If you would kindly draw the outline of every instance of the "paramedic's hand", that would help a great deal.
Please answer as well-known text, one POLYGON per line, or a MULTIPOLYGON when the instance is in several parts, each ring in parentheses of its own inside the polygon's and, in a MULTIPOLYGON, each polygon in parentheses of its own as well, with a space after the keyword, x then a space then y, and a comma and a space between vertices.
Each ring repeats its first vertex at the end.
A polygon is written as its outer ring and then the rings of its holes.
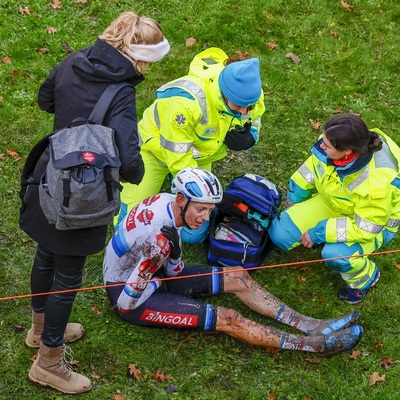
POLYGON ((250 131, 251 127, 251 122, 249 121, 242 126, 238 125, 233 129, 227 132, 224 142, 227 147, 232 150, 237 151, 246 150, 254 146, 255 142, 254 138, 250 131))
POLYGON ((305 233, 301 235, 300 240, 301 243, 304 247, 311 248, 313 247, 313 242, 312 242, 308 233, 308 231, 305 232, 305 233))
POLYGON ((182 252, 180 245, 180 240, 179 235, 176 228, 165 225, 161 228, 161 231, 168 240, 170 244, 171 247, 170 258, 174 260, 178 260, 181 258, 182 252))

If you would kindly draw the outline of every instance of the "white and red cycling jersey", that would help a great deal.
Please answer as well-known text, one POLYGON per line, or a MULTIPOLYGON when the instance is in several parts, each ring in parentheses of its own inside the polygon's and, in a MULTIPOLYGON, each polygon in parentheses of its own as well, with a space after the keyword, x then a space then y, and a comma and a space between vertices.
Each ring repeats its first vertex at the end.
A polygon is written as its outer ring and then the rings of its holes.
POLYGON ((103 266, 103 276, 105 284, 112 282, 117 283, 126 283, 118 301, 118 307, 120 311, 127 312, 137 307, 147 299, 160 285, 159 280, 148 282, 158 270, 162 268, 165 276, 170 277, 178 275, 184 267, 182 259, 174 260, 170 259, 171 245, 160 229, 165 225, 176 228, 179 234, 181 228, 177 228, 171 205, 175 198, 173 194, 163 193, 147 198, 134 207, 124 219, 118 224, 106 250, 103 266))

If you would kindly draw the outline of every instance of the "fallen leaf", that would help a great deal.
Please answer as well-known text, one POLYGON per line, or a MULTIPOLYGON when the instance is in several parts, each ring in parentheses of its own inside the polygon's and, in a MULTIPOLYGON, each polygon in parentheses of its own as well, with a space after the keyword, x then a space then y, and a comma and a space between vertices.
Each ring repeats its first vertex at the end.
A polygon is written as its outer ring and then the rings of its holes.
POLYGON ((76 0, 76 2, 77 4, 82 3, 82 4, 87 3, 87 0, 76 0))
POLYGON ((97 379, 101 378, 101 376, 93 372, 91 375, 91 376, 93 379, 97 379))
POLYGON ((358 359, 358 357, 361 353, 361 351, 359 350, 353 350, 352 354, 349 357, 349 359, 353 359, 354 360, 358 359))
POLYGON ((62 44, 64 49, 64 53, 65 52, 68 54, 72 53, 73 51, 70 46, 69 46, 67 42, 63 42, 62 44))
POLYGON ((235 53, 239 55, 238 56, 239 60, 245 60, 249 58, 249 53, 245 51, 245 52, 238 50, 236 50, 235 53))
POLYGON ((61 2, 60 0, 53 0, 53 3, 47 3, 54 9, 60 9, 62 7, 61 2))
POLYGON ((302 398, 302 400, 310 400, 310 397, 308 395, 304 395, 302 398))
POLYGON ((120 394, 115 394, 114 396, 114 400, 125 400, 125 396, 120 394))
POLYGON ((167 375, 161 374, 159 370, 158 369, 157 373, 153 374, 152 377, 159 382, 164 382, 165 380, 169 381, 173 379, 174 378, 170 375, 167 375))
POLYGON ((272 41, 267 44, 267 48, 270 50, 274 50, 278 45, 276 41, 272 41))
POLYGON ((46 30, 48 34, 52 34, 56 32, 57 32, 57 28, 55 28, 47 26, 46 29, 46 30))
POLYGON ((191 37, 191 38, 186 39, 186 46, 190 47, 197 43, 197 40, 195 38, 191 37))
POLYGON ((383 358, 384 359, 380 361, 381 366, 385 369, 390 369, 391 365, 395 363, 393 361, 389 359, 383 358))
POLYGON ((374 385, 378 382, 384 382, 385 380, 385 374, 384 374, 381 376, 380 377, 378 372, 375 372, 371 375, 369 375, 370 381, 369 385, 374 385))
POLYGON ((334 114, 341 113, 343 112, 341 107, 336 108, 338 109, 333 110, 333 112, 334 114))
POLYGON ((337 31, 333 30, 331 30, 330 33, 332 36, 337 37, 339 36, 339 33, 337 31))
POLYGON ((352 6, 343 0, 341 0, 340 3, 348 12, 352 12, 352 6))
POLYGON ((399 264, 395 264, 395 267, 398 269, 400 269, 400 262, 399 264))
POLYGON ((307 280, 307 278, 303 276, 299 276, 295 279, 299 282, 303 282, 307 280))
POLYGON ((41 54, 45 54, 49 53, 49 49, 47 48, 42 48, 36 51, 41 54))
POLYGON ((320 358, 307 358, 304 360, 310 363, 317 364, 318 364, 322 361, 321 360, 320 358))
POLYGON ((321 123, 320 121, 315 121, 311 119, 309 119, 309 123, 310 123, 312 129, 316 131, 318 131, 320 129, 321 123))
POLYGON ((295 55, 291 52, 289 52, 285 54, 285 57, 290 58, 293 62, 297 64, 301 61, 299 57, 295 55))
POLYGON ((137 381, 140 381, 141 379, 142 371, 136 368, 137 364, 129 364, 128 368, 129 370, 129 375, 134 377, 137 381))
POLYGON ((7 56, 3 58, 2 61, 2 62, 7 63, 11 63, 12 62, 10 58, 7 56))
POLYGON ((25 14, 30 15, 30 11, 28 6, 24 8, 23 9, 21 5, 20 4, 19 11, 21 14, 21 15, 25 14))
POLYGON ((4 99, 3 96, 0 95, 0 102, 3 102, 4 99))
POLYGON ((77 365, 81 362, 80 361, 73 359, 67 363, 71 364, 69 365, 77 365))
POLYGON ((97 315, 101 315, 104 313, 96 306, 98 305, 95 305, 91 307, 91 310, 97 314, 97 315))
POLYGON ((0 154, 0 160, 4 160, 5 158, 4 153, 0 154))
POLYGON ((308 270, 308 267, 304 266, 300 266, 296 268, 301 272, 304 272, 308 270))
POLYGON ((373 347, 374 350, 377 350, 383 347, 383 344, 381 343, 377 343, 379 344, 375 344, 373 347))
POLYGON ((8 149, 6 153, 14 159, 20 160, 23 158, 21 157, 20 157, 18 153, 11 149, 8 149))
POLYGON ((267 399, 268 400, 275 400, 277 395, 275 394, 277 393, 271 392, 273 393, 269 393, 267 399))

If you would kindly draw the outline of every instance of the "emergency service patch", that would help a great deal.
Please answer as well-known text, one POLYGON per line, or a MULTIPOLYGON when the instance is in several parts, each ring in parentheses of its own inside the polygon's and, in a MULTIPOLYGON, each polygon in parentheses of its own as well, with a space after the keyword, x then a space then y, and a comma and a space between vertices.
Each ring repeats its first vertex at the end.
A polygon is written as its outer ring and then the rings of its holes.
POLYGON ((173 117, 173 121, 176 126, 180 128, 185 128, 187 125, 187 120, 186 116, 182 113, 178 113, 173 117))

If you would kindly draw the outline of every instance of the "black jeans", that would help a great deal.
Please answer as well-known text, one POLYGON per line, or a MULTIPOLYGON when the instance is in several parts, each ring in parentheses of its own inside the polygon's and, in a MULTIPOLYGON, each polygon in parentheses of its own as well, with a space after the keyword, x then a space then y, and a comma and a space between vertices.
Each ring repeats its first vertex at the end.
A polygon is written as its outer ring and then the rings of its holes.
MULTIPOLYGON (((81 287, 82 277, 86 256, 72 256, 55 254, 48 250, 43 245, 38 245, 34 259, 31 275, 31 288, 32 294, 54 292, 72 289, 77 289, 81 287)), ((38 313, 45 313, 45 321, 44 330, 42 336, 42 342, 49 347, 57 347, 62 345, 64 333, 77 292, 67 292, 52 295, 32 296, 32 310, 38 313)))

